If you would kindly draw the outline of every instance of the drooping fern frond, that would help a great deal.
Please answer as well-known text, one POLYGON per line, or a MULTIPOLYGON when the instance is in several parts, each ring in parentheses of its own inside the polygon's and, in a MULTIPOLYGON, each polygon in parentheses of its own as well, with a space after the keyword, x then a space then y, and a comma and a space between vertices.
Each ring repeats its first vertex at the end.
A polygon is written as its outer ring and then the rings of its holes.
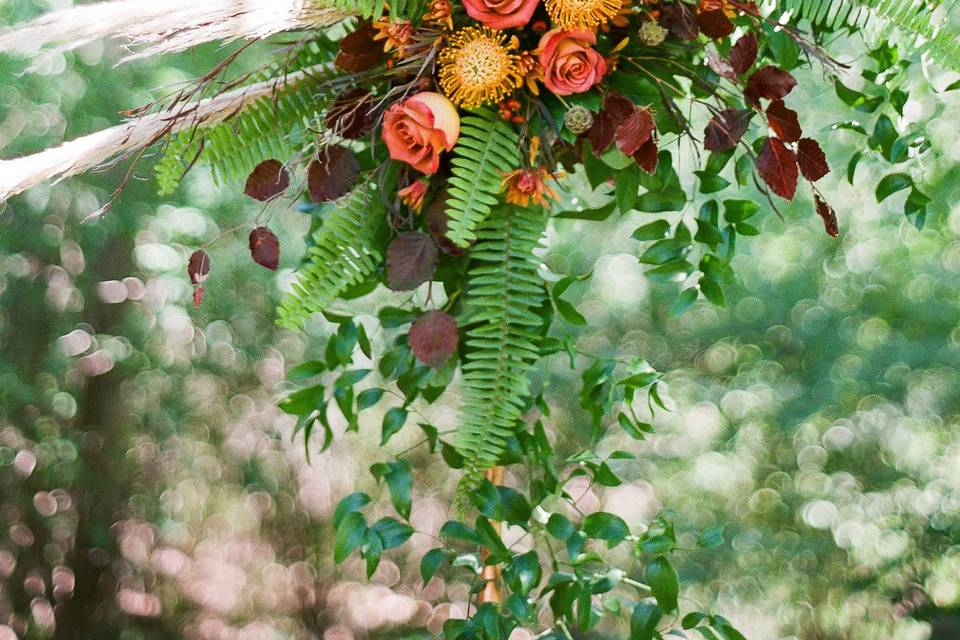
POLYGON ((314 69, 301 82, 287 85, 272 95, 261 98, 230 119, 209 127, 183 131, 171 139, 154 168, 161 196, 171 194, 191 167, 198 164, 210 166, 216 182, 221 185, 244 180, 260 162, 273 157, 286 162, 302 147, 303 132, 317 122, 319 114, 333 96, 331 91, 321 92, 317 87, 340 73, 331 67, 316 66, 330 59, 331 54, 319 41, 309 44, 294 61, 282 68, 277 64, 257 75, 262 81, 308 67, 314 69))
POLYGON ((340 202, 313 237, 314 245, 310 248, 306 266, 301 269, 293 290, 279 307, 278 324, 290 328, 301 327, 312 313, 321 311, 332 303, 347 288, 361 282, 375 271, 383 256, 373 243, 386 219, 386 208, 377 185, 366 180, 340 202))
POLYGON ((470 272, 465 301, 469 306, 469 322, 477 324, 468 331, 466 340, 467 354, 463 369, 462 401, 460 419, 455 441, 458 450, 468 461, 468 472, 475 472, 495 465, 503 452, 508 438, 515 432, 528 394, 528 373, 539 356, 539 328, 544 320, 534 312, 544 302, 545 290, 537 271, 539 260, 535 254, 545 230, 546 216, 542 209, 501 206, 477 228, 478 242, 470 253, 475 265, 470 272))
POLYGON ((461 133, 452 158, 452 174, 448 183, 449 196, 446 212, 449 218, 447 237, 460 246, 467 246, 477 238, 476 229, 490 214, 491 210, 498 202, 497 196, 504 174, 519 167, 518 137, 512 128, 490 110, 480 110, 474 114, 464 117, 461 124, 461 133))
POLYGON ((956 4, 954 0, 949 0, 949 8, 937 0, 778 0, 777 5, 781 12, 789 12, 794 16, 808 20, 818 27, 833 30, 848 28, 860 29, 875 39, 891 41, 928 54, 931 59, 949 69, 960 70, 960 39, 956 30, 950 28, 950 15, 956 4))

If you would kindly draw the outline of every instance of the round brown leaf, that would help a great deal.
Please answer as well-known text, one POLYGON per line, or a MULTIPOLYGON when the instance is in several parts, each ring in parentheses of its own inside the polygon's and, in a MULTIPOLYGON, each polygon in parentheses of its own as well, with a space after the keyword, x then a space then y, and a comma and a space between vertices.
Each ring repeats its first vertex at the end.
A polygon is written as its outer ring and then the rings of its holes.
POLYGON ((438 259, 438 253, 436 245, 429 235, 418 232, 407 232, 401 234, 392 241, 387 251, 387 285, 394 291, 407 291, 415 289, 422 284, 430 280, 435 272, 438 259))
POLYGON ((720 39, 730 35, 734 32, 735 26, 726 15, 722 9, 716 9, 697 14, 697 19, 701 32, 713 39, 720 39))
POLYGON ((244 193, 250 197, 260 201, 267 201, 283 193, 290 184, 289 174, 280 162, 275 159, 269 159, 258 164, 248 177, 245 186, 244 193))
POLYGON ((424 219, 427 229, 440 249, 445 253, 452 256, 460 256, 465 254, 467 249, 459 246, 447 237, 449 218, 446 209, 448 194, 443 192, 436 197, 426 208, 424 212, 424 219))
POLYGON ((786 142, 796 142, 802 137, 802 131, 797 112, 791 109, 787 108, 782 100, 774 100, 770 104, 767 110, 768 122, 770 126, 780 139, 786 142))
POLYGON ((741 75, 747 72, 753 65, 756 61, 758 53, 758 40, 754 34, 748 33, 737 40, 729 52, 729 62, 735 72, 741 75))
POLYGON ((349 192, 359 176, 360 166, 358 159, 350 149, 338 146, 324 148, 311 163, 308 170, 308 188, 311 199, 315 202, 323 202, 337 199, 349 192))
POLYGON ((809 138, 803 138, 798 143, 798 162, 800 170, 805 178, 812 182, 818 181, 829 173, 830 169, 825 155, 817 141, 809 138))
POLYGON ((192 253, 188 261, 187 269, 191 284, 195 285, 202 284, 208 276, 210 269, 210 260, 208 254, 203 250, 198 250, 192 253))
POLYGON ((733 149, 740 141, 748 129, 750 121, 754 114, 753 110, 745 110, 729 109, 721 112, 712 118, 705 129, 704 148, 709 151, 722 151, 733 149))
POLYGON ((257 227, 251 231, 249 238, 249 248, 254 261, 264 267, 271 270, 276 270, 279 263, 279 254, 280 250, 278 237, 271 230, 265 227, 257 227))
POLYGON ((826 233, 830 236, 835 238, 839 236, 839 229, 837 217, 834 209, 816 193, 815 195, 816 211, 823 221, 826 233))
POLYGON ((334 62, 335 66, 344 71, 351 73, 357 73, 369 70, 384 60, 386 56, 382 46, 373 37, 377 35, 377 31, 368 20, 359 26, 355 31, 344 37, 340 44, 340 48, 334 62))
POLYGON ((424 314, 413 323, 409 332, 408 339, 409 346, 417 359, 430 367, 437 368, 441 366, 456 352, 459 340, 456 322, 453 317, 442 311, 434 310, 424 314))
POLYGON ((655 124, 649 109, 645 108, 635 108, 631 114, 617 127, 614 134, 617 147, 626 155, 630 156, 637 152, 651 137, 655 129, 655 124))
POLYGON ((757 158, 757 170, 761 177, 776 194, 788 200, 792 200, 796 192, 799 175, 796 155, 780 140, 776 138, 767 138, 757 158))
POLYGON ((792 91, 797 82, 791 74, 775 66, 769 65, 761 68, 752 74, 748 79, 746 88, 744 92, 747 99, 751 104, 757 104, 760 97, 771 100, 782 99, 792 91))

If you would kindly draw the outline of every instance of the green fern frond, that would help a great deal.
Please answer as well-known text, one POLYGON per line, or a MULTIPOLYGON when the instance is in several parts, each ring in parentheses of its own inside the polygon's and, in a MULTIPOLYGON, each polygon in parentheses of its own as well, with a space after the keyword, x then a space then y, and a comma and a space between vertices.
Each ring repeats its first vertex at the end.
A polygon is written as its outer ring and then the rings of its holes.
POLYGON ((468 476, 496 464, 505 447, 507 439, 515 432, 528 394, 528 373, 539 356, 540 328, 544 320, 534 312, 544 302, 545 290, 537 271, 539 260, 533 252, 538 248, 546 227, 546 214, 540 207, 524 208, 502 205, 477 228, 478 242, 470 253, 475 265, 469 273, 469 282, 465 299, 470 311, 469 322, 478 324, 468 331, 466 341, 467 353, 463 369, 462 405, 455 443, 457 450, 468 460, 468 476))
POLYGON ((336 8, 343 12, 358 16, 364 18, 378 17, 382 14, 386 4, 385 0, 324 0, 321 4, 326 7, 336 8))
POLYGON ((447 183, 449 196, 446 212, 449 218, 447 237, 460 246, 467 246, 477 238, 476 227, 490 215, 491 209, 499 203, 497 196, 504 174, 519 167, 518 137, 511 127, 490 110, 481 110, 462 119, 460 137, 454 151, 452 161, 452 175, 447 183))
MULTIPOLYGON (((326 103, 318 94, 317 85, 339 74, 333 68, 322 73, 312 73, 302 81, 285 87, 272 96, 265 96, 249 104, 242 112, 223 122, 208 127, 183 131, 171 139, 154 169, 161 195, 167 195, 175 189, 193 164, 205 164, 211 167, 215 181, 221 185, 243 181, 260 162, 270 158, 276 158, 285 161, 302 148, 306 130, 315 123, 326 103)), ((276 66, 251 78, 251 84, 328 61, 333 55, 327 47, 319 43, 312 43, 293 63, 280 68, 276 66)))
POLYGON ((861 29, 877 39, 891 41, 929 54, 932 60, 950 69, 960 70, 960 39, 957 32, 949 26, 950 13, 957 4, 951 0, 951 10, 935 11, 943 3, 933 0, 779 0, 778 5, 784 12, 789 11, 794 16, 806 19, 818 27, 833 30, 848 28, 861 29))
POLYGON ((383 258, 379 250, 375 248, 375 240, 386 219, 386 209, 377 185, 365 182, 344 199, 314 234, 314 245, 309 249, 308 264, 301 269, 293 291, 280 305, 278 322, 282 327, 295 328, 302 326, 312 313, 321 311, 333 303, 344 290, 363 281, 376 271, 383 258))

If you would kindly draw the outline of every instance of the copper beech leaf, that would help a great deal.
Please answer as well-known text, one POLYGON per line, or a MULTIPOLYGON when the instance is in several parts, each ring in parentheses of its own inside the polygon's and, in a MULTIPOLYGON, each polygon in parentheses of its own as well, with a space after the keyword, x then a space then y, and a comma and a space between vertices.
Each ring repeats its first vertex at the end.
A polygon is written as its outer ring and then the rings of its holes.
POLYGON ((271 270, 276 270, 278 266, 280 249, 278 237, 271 230, 265 227, 257 227, 252 230, 249 236, 249 248, 254 261, 264 267, 271 270))
POLYGON ((767 138, 757 158, 757 170, 761 177, 774 193, 788 200, 792 200, 796 192, 799 173, 796 154, 777 138, 767 138))
POLYGON ((696 16, 693 9, 687 4, 683 2, 677 2, 663 7, 663 16, 662 20, 666 28, 677 38, 683 40, 695 40, 699 34, 699 29, 696 16))
POLYGON ((457 349, 459 339, 456 322, 453 317, 446 313, 438 310, 427 312, 414 321, 409 332, 408 339, 409 346, 417 359, 430 367, 438 368, 444 364, 457 349))
POLYGON ((649 109, 645 108, 635 108, 631 114, 617 128, 614 135, 617 147, 620 151, 629 156, 637 152, 645 143, 651 139, 655 129, 654 121, 649 109))
POLYGON ((307 183, 311 199, 315 202, 323 202, 337 199, 348 193, 356 181, 360 170, 360 164, 354 153, 349 149, 339 146, 331 146, 320 151, 317 158, 312 161, 309 167, 307 183))
POLYGON ((335 66, 344 71, 351 73, 357 73, 369 70, 384 60, 386 55, 382 46, 373 38, 378 34, 377 29, 368 21, 360 25, 356 30, 344 37, 340 44, 340 49, 334 61, 335 66))
POLYGON ((791 74, 775 66, 769 65, 761 68, 752 74, 748 79, 744 94, 748 102, 754 105, 758 105, 760 97, 771 100, 782 99, 792 91, 798 83, 791 74))
POLYGON ((645 171, 650 174, 654 174, 657 168, 659 159, 658 153, 659 149, 656 137, 650 137, 632 156, 639 166, 645 171))
POLYGON ((697 21, 702 33, 713 39, 720 39, 730 35, 734 32, 735 26, 726 15, 723 9, 715 9, 698 13, 697 17, 697 21))
POLYGON ((738 81, 737 74, 732 65, 727 60, 713 52, 708 52, 707 61, 709 68, 722 77, 734 82, 738 81))
POLYGON ((756 37, 753 33, 748 33, 737 40, 737 42, 731 48, 728 56, 730 65, 737 74, 741 75, 746 73, 753 65, 756 61, 758 53, 758 42, 756 37))
POLYGON ((823 221, 826 233, 830 236, 835 238, 839 236, 839 229, 837 217, 835 211, 826 201, 821 198, 819 194, 815 194, 816 212, 823 221))
POLYGON ((203 250, 198 250, 192 253, 188 261, 187 269, 191 284, 196 285, 202 284, 206 279, 210 270, 210 260, 208 254, 203 250))
POLYGON ((396 291, 407 291, 412 290, 431 279, 435 271, 438 259, 437 245, 429 235, 418 232, 407 232, 399 235, 391 243, 387 251, 387 283, 390 288, 396 291))
POLYGON ((286 190, 290 183, 289 175, 287 171, 277 159, 269 159, 258 164, 247 178, 245 186, 244 193, 250 197, 260 201, 267 201, 281 194, 286 190))
POLYGON ((721 112, 712 118, 705 129, 704 148, 709 151, 722 151, 734 148, 739 142, 748 129, 750 121, 754 114, 751 110, 728 109, 721 112))
POLYGON ((775 100, 770 103, 767 109, 768 124, 782 141, 787 142, 796 142, 802 137, 802 131, 797 112, 786 107, 785 103, 781 100, 775 100))
POLYGON ((636 105, 626 97, 611 91, 606 96, 603 107, 595 117, 587 136, 590 141, 594 154, 599 155, 607 149, 613 141, 615 133, 620 125, 626 121, 636 109, 636 105))
POLYGON ((830 169, 825 155, 818 142, 810 138, 804 138, 799 140, 797 153, 799 168, 804 177, 808 180, 812 182, 818 181, 829 173, 830 169))

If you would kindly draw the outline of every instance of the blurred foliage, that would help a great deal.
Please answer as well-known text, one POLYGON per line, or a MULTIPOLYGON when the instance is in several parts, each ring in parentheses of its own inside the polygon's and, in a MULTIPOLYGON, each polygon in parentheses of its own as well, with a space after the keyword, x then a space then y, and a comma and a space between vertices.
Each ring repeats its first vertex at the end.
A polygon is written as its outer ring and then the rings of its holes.
MULTIPOLYGON (((249 262, 242 234, 228 233, 257 215, 232 189, 214 190, 206 173, 191 174, 183 190, 160 201, 150 181, 134 180, 110 214, 92 223, 83 220, 112 194, 126 167, 32 191, 0 212, 0 638, 307 638, 398 637, 416 625, 435 632, 446 617, 466 613, 467 587, 438 578, 422 585, 419 559, 435 542, 418 533, 401 553, 389 552, 368 584, 359 560, 332 568, 332 507, 359 484, 375 489, 366 469, 374 458, 383 413, 360 417, 360 436, 335 423, 333 447, 307 464, 300 442, 292 443, 293 421, 274 407, 287 364, 318 355, 335 326, 318 319, 302 336, 275 329, 274 308, 296 265, 309 215, 292 213, 273 221, 285 248, 278 276, 249 262), (221 237, 210 252, 216 267, 202 307, 194 310, 184 267, 192 247, 221 237)), ((827 239, 808 202, 755 218, 762 234, 741 244, 724 308, 700 302, 679 318, 671 313, 677 288, 645 280, 635 256, 646 246, 631 238, 634 224, 566 222, 575 245, 552 238, 545 261, 557 274, 595 272, 590 280, 570 286, 588 327, 575 327, 587 352, 641 357, 668 374, 664 384, 669 413, 634 407, 657 431, 643 441, 609 435, 601 447, 634 452, 640 459, 609 462, 626 484, 600 488, 579 477, 569 489, 585 512, 601 507, 642 528, 668 507, 682 547, 696 549, 690 531, 724 525, 726 545, 687 554, 675 562, 685 588, 679 597, 697 607, 713 602, 751 638, 953 638, 960 634, 960 215, 954 211, 957 97, 929 95, 919 77, 900 124, 916 123, 933 145, 923 164, 924 191, 931 199, 926 227, 919 232, 902 215, 905 192, 877 206, 874 192, 883 170, 865 160, 851 186, 839 170, 824 185, 841 216, 841 240, 827 239)), ((11 60, 0 59, 0 148, 7 157, 104 126, 120 112, 158 97, 151 90, 206 72, 211 52, 122 66, 103 73, 116 54, 95 44, 73 55, 50 58, 35 75, 11 60)), ((553 431, 572 435, 557 450, 575 454, 591 437, 590 419, 577 405, 580 382, 558 353, 543 376, 553 431)), ((447 517, 455 479, 439 473, 414 455, 417 496, 411 518, 419 531, 436 532, 447 517)), ((809 122, 825 121, 841 107, 832 85, 806 94, 809 122)), ((856 132, 835 131, 827 149, 830 158, 845 159, 864 145, 856 132)), ((455 407, 442 403, 428 418, 442 430, 454 424, 455 407)), ((399 452, 422 439, 408 427, 390 442, 399 452)), ((31 5, 2 6, 5 21, 23 20, 31 5)), ((377 303, 399 298, 378 291, 377 303)))

